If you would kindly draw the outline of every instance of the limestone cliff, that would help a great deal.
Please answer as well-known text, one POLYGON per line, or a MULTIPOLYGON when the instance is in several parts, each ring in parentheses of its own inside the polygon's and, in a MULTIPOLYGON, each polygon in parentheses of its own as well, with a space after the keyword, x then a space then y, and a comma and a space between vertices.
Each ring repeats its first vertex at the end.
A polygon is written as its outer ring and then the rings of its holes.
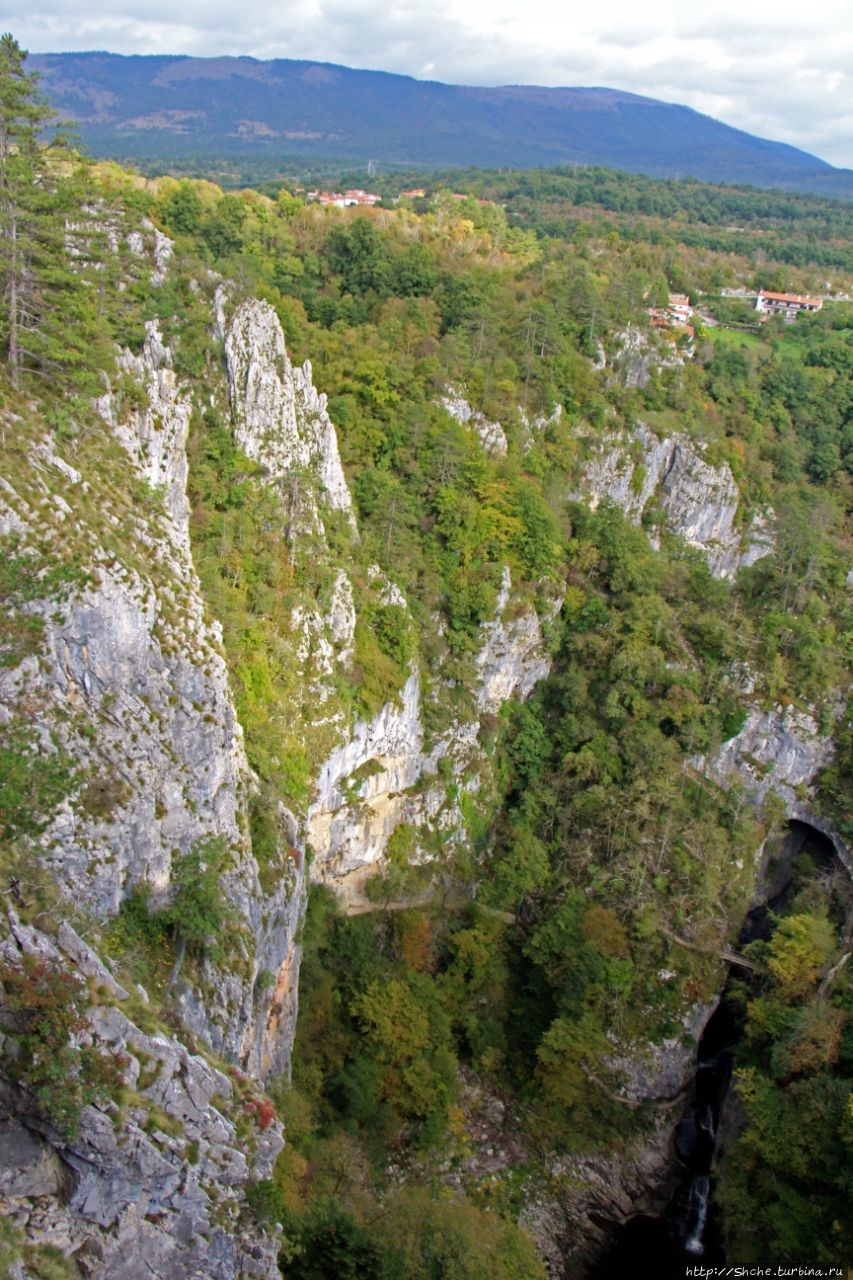
MULTIPOLYGON (((339 678, 350 666, 358 621, 378 609, 400 610, 413 627, 406 598, 377 565, 359 565, 358 534, 325 397, 313 388, 310 366, 295 368, 287 358, 283 332, 272 307, 251 299, 232 307, 224 287, 216 296, 217 329, 225 348, 228 399, 236 438, 245 454, 260 463, 267 481, 282 495, 293 518, 285 532, 295 557, 320 555, 333 578, 325 601, 307 597, 292 610, 289 623, 298 669, 289 714, 303 741, 312 751, 325 740, 330 749, 316 761, 316 777, 305 825, 314 879, 333 884, 348 904, 361 903, 366 879, 380 868, 390 837, 403 822, 420 831, 417 857, 428 857, 429 832, 441 831, 443 841, 464 839, 465 817, 439 770, 451 770, 464 792, 478 791, 485 759, 477 741, 482 713, 494 714, 510 696, 526 696, 551 667, 537 610, 530 604, 515 608, 506 569, 494 621, 483 627, 483 643, 472 666, 473 699, 463 700, 448 729, 427 746, 423 715, 424 679, 416 660, 390 700, 369 717, 354 713, 340 697, 339 678), (332 550, 324 527, 334 512, 344 514, 353 544, 349 556, 332 550)), ((449 413, 476 429, 487 449, 505 453, 506 441, 455 392, 443 401, 449 413)), ((554 618, 560 603, 544 597, 539 605, 545 618, 554 618)), ((443 697, 441 681, 431 680, 429 697, 443 697)))
MULTIPOLYGON (((12 882, 19 909, 33 912, 48 880, 58 895, 53 913, 103 948, 108 923, 135 892, 144 891, 153 910, 171 900, 175 867, 188 857, 215 859, 231 920, 228 952, 173 972, 173 1001, 185 1026, 204 1046, 256 1077, 287 1069, 294 1028, 303 864, 285 855, 298 836, 290 815, 280 813, 279 874, 261 879, 249 838, 248 799, 254 786, 233 707, 218 627, 207 618, 189 549, 185 443, 191 408, 157 328, 150 324, 142 353, 120 357, 120 378, 99 404, 102 423, 60 443, 38 412, 4 413, 2 519, 6 556, 24 585, 5 602, 11 637, 0 672, 0 725, 35 775, 61 780, 37 793, 38 812, 28 819, 26 804, 4 819, 21 867, 12 882)), ((245 1185, 269 1168, 281 1135, 276 1127, 249 1161, 231 1120, 220 1117, 214 1095, 227 1099, 235 1092, 225 1075, 189 1052, 177 1034, 146 1031, 120 1008, 122 993, 86 943, 71 947, 13 919, 3 958, 14 967, 30 954, 106 985, 119 1003, 86 1013, 91 1036, 125 1060, 125 1085, 145 1095, 138 1107, 83 1110, 78 1137, 62 1141, 38 1117, 26 1092, 5 1086, 0 1138, 15 1154, 17 1172, 3 1184, 10 1212, 32 1238, 93 1259, 86 1275, 275 1276, 275 1249, 257 1227, 236 1225, 245 1208, 245 1185), (146 1136, 140 1129, 154 1105, 182 1126, 181 1142, 146 1136), (137 1087, 142 1059, 162 1063, 149 1089, 137 1087)))
POLYGON ((591 453, 582 469, 582 479, 572 497, 596 507, 605 497, 620 506, 634 523, 659 524, 704 553, 715 577, 731 577, 740 566, 750 564, 773 550, 772 525, 766 514, 756 512, 744 529, 737 522, 740 493, 728 464, 712 465, 703 458, 701 448, 685 435, 659 437, 638 421, 626 437, 611 431, 584 441, 591 453))
POLYGON ((507 435, 500 423, 490 421, 482 412, 472 407, 466 398, 462 388, 448 387, 445 394, 441 397, 440 403, 447 413, 458 422, 475 432, 486 452, 500 456, 506 455, 508 447, 507 435))
POLYGON ((283 883, 269 897, 262 892, 247 836, 245 799, 252 784, 232 703, 216 624, 208 622, 189 551, 185 442, 191 407, 171 368, 169 354, 152 325, 141 356, 122 358, 142 394, 138 407, 123 408, 115 392, 100 402, 102 415, 133 466, 128 486, 136 495, 125 510, 102 510, 109 531, 125 520, 130 537, 114 536, 108 550, 89 514, 100 487, 122 468, 112 445, 101 477, 67 466, 47 438, 36 455, 36 475, 21 474, 7 489, 3 500, 8 514, 34 535, 45 527, 43 493, 62 517, 53 536, 60 537, 67 518, 86 540, 86 577, 59 612, 51 596, 28 610, 39 617, 44 631, 41 652, 4 671, 0 680, 0 707, 7 722, 35 699, 42 705, 40 732, 71 754, 87 784, 64 801, 39 838, 43 855, 67 897, 100 919, 114 914, 133 886, 146 885, 162 898, 168 891, 173 861, 207 838, 221 839, 231 852, 224 887, 245 925, 242 977, 230 970, 211 977, 203 998, 196 994, 185 1009, 193 1029, 252 1070, 287 1059, 286 1051, 264 1047, 263 1020, 270 1010, 258 1008, 254 992, 257 975, 292 963, 295 895, 283 883))
MULTIPOLYGON (((476 656, 477 677, 476 700, 480 711, 493 714, 515 694, 526 699, 538 682, 550 674, 551 662, 544 640, 541 621, 536 611, 528 608, 511 613, 512 585, 509 570, 505 566, 494 619, 483 626, 483 643, 476 656)), ((546 622, 553 621, 561 608, 562 598, 542 602, 546 622)))
POLYGON ((271 306, 253 299, 240 304, 229 314, 228 289, 220 287, 215 300, 217 334, 224 342, 231 409, 236 441, 249 458, 260 462, 268 476, 287 493, 294 522, 299 529, 322 528, 320 506, 346 514, 354 531, 351 497, 341 466, 335 430, 328 416, 326 396, 314 388, 310 363, 293 368, 286 353, 283 330, 271 306))
MULTIPOLYGON (((742 522, 739 489, 728 463, 712 464, 705 459, 703 447, 682 432, 660 437, 638 420, 628 431, 578 432, 582 453, 579 482, 570 496, 595 508, 605 498, 619 505, 633 522, 647 527, 652 544, 658 547, 660 527, 702 551, 716 577, 727 578, 774 550, 773 513, 757 510, 742 522)), ((449 387, 439 402, 452 417, 476 433, 486 452, 505 456, 509 444, 503 427, 472 407, 459 388, 449 387)), ((646 336, 630 328, 624 335, 617 361, 628 386, 643 386, 648 380, 648 371, 653 358, 646 336)), ((531 423, 520 409, 521 443, 527 450, 545 426, 560 419, 559 410, 550 420, 540 416, 531 423)), ((682 363, 681 357, 671 351, 666 358, 670 363, 682 363)))
POLYGON ((223 1072, 173 1034, 142 1028, 150 1020, 147 1007, 116 984, 98 958, 66 923, 53 939, 9 913, 9 937, 0 944, 0 963, 18 967, 28 960, 89 985, 99 994, 76 1035, 120 1067, 124 1090, 121 1102, 103 1097, 83 1107, 77 1133, 65 1133, 34 1107, 31 1091, 0 1078, 0 1209, 12 1233, 4 1260, 10 1263, 10 1277, 43 1273, 22 1270, 15 1246, 26 1240, 28 1262, 35 1262, 42 1248, 49 1247, 72 1259, 76 1274, 99 1280, 150 1280, 151 1276, 203 1277, 208 1280, 233 1280, 237 1277, 277 1278, 276 1240, 258 1229, 247 1212, 245 1185, 269 1174, 282 1143, 281 1130, 248 1079, 237 1071, 223 1072))
POLYGON ((790 810, 807 797, 812 779, 832 759, 833 747, 831 740, 822 734, 815 718, 804 711, 778 705, 766 711, 753 707, 739 733, 725 743, 707 764, 708 773, 724 786, 734 780, 747 787, 756 800, 762 800, 772 789, 790 810))
MULTIPOLYGON (((360 903, 366 879, 378 868, 393 832, 404 822, 421 832, 418 857, 429 857, 429 833, 440 832, 444 843, 465 840, 466 821, 459 804, 459 793, 477 794, 488 772, 488 763, 478 741, 482 715, 495 713, 512 696, 525 697, 550 670, 551 662, 538 613, 528 605, 506 620, 511 594, 511 577, 506 568, 494 620, 483 627, 483 642, 474 659, 474 702, 466 714, 460 710, 448 729, 427 747, 422 717, 420 677, 415 670, 401 692, 399 702, 386 705, 371 722, 357 720, 345 742, 323 762, 307 820, 308 842, 315 856, 312 873, 321 881, 335 884, 348 903, 360 903), (458 789, 448 789, 446 778, 453 775, 458 789)), ((560 601, 544 600, 542 607, 549 621, 559 611, 560 601)))
POLYGON ((758 706, 751 707, 741 731, 726 742, 708 759, 701 763, 706 773, 722 786, 742 786, 753 803, 760 804, 772 795, 780 802, 786 818, 808 822, 831 840, 842 862, 853 875, 853 852, 828 820, 815 808, 813 783, 816 777, 831 761, 835 752, 834 740, 822 730, 815 716, 802 709, 778 704, 766 710, 758 706))

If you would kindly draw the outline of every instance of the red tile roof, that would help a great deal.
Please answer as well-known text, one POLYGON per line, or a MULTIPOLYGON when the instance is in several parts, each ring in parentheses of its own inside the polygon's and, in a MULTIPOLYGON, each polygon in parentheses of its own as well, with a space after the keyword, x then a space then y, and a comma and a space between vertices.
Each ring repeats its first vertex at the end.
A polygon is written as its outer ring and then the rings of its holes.
POLYGON ((798 295, 762 290, 757 297, 780 302, 803 305, 822 306, 822 299, 812 297, 805 295, 798 295))

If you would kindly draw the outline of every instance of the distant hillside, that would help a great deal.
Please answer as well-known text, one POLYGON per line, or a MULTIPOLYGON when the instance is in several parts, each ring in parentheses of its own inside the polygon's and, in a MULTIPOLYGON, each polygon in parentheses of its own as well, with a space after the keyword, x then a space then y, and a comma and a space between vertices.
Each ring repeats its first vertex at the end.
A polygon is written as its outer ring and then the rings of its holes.
POLYGON ((685 107, 607 88, 463 87, 313 62, 225 57, 122 56, 108 53, 33 54, 28 65, 43 74, 43 88, 60 113, 75 120, 85 145, 96 155, 161 159, 199 154, 276 154, 407 165, 531 166, 584 163, 661 176, 684 176, 853 196, 853 176, 791 146, 752 136, 685 107))

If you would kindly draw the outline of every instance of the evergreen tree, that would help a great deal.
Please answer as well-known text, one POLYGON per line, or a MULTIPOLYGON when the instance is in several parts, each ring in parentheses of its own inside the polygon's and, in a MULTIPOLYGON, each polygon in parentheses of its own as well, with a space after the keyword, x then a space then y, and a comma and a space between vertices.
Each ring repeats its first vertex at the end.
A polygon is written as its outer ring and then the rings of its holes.
POLYGON ((33 78, 27 75, 24 68, 25 55, 11 34, 7 33, 0 38, 0 217, 4 307, 3 311, 4 333, 13 382, 25 357, 26 331, 31 320, 32 241, 31 236, 33 205, 37 200, 39 180, 43 175, 43 161, 39 144, 40 134, 49 117, 49 111, 37 91, 33 78))
POLYGON ((64 389, 93 390, 92 373, 100 344, 96 330, 94 300, 85 276, 91 271, 84 245, 91 212, 86 212, 74 179, 68 176, 69 156, 50 155, 44 136, 54 114, 37 88, 37 78, 25 71, 26 54, 8 32, 0 38, 0 292, 2 299, 0 342, 6 353, 14 386, 25 368, 50 376, 64 389))

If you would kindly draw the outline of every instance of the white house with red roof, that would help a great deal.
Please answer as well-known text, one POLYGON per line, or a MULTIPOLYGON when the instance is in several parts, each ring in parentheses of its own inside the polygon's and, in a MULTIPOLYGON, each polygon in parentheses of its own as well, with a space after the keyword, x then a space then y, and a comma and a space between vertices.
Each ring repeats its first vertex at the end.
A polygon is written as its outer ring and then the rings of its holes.
POLYGON ((781 314, 789 321, 795 320, 801 312, 815 313, 822 309, 822 299, 808 296, 761 290, 756 297, 755 308, 765 316, 781 314))

